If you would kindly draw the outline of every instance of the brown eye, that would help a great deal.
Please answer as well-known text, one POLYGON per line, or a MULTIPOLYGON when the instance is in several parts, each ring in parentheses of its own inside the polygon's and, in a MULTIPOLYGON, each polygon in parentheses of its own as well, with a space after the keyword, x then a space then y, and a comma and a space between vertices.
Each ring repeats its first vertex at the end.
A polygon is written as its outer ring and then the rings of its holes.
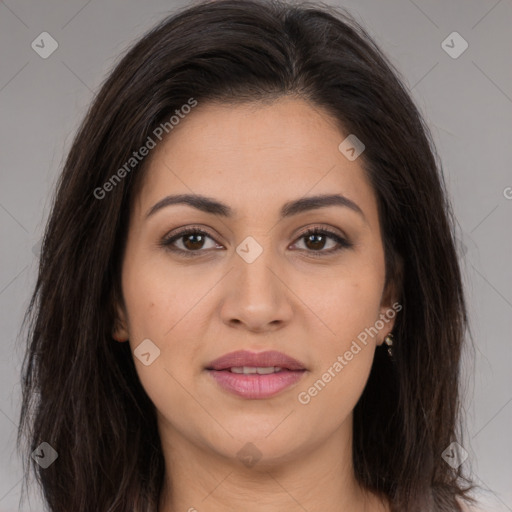
POLYGON ((203 252, 206 240, 209 239, 213 241, 213 238, 205 231, 196 228, 184 230, 171 236, 163 239, 160 245, 169 250, 181 253, 187 256, 193 256, 194 253, 203 252), (182 247, 179 247, 176 243, 181 242, 182 247))
MULTIPOLYGON (((204 252, 208 249, 223 247, 217 244, 209 233, 201 229, 195 228, 189 228, 173 235, 162 240, 159 245, 166 249, 180 254, 186 257, 199 255, 199 253, 204 252), (208 238, 214 243, 212 247, 205 247, 208 238)), ((338 234, 327 229, 312 228, 302 234, 297 240, 304 240, 305 249, 301 249, 314 256, 330 255, 343 249, 352 247, 353 244, 338 235, 338 234), (324 250, 329 240, 332 246, 326 250, 324 250)))
POLYGON ((328 237, 324 234, 318 233, 314 233, 304 237, 306 247, 313 250, 320 250, 324 248, 326 244, 328 237))
POLYGON ((326 254, 331 254, 343 249, 352 247, 352 244, 347 240, 341 237, 337 234, 327 229, 312 228, 304 233, 299 237, 299 240, 305 240, 304 244, 309 250, 306 252, 319 253, 319 255, 326 254), (334 241, 334 247, 332 247, 327 250, 323 250, 325 247, 328 240, 334 241))
POLYGON ((183 236, 179 237, 183 239, 183 244, 186 248, 190 250, 194 250, 201 249, 204 244, 205 240, 205 235, 200 233, 191 233, 186 235, 181 235, 183 236))

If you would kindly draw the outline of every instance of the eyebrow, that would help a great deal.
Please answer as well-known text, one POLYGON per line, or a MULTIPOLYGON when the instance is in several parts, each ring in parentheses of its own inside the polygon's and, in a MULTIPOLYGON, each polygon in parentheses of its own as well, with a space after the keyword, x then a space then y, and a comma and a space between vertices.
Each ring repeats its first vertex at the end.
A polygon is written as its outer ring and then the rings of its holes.
MULTIPOLYGON (((345 196, 340 194, 329 194, 327 195, 319 195, 301 198, 297 200, 286 202, 282 207, 280 211, 280 219, 287 218, 308 211, 331 206, 335 206, 346 207, 357 213, 363 218, 366 223, 368 222, 361 208, 354 202, 345 196)), ((150 208, 146 215, 146 219, 153 215, 158 211, 166 207, 173 205, 184 204, 209 214, 219 215, 226 218, 230 218, 234 217, 236 212, 229 206, 219 201, 209 197, 197 194, 181 194, 179 195, 170 195, 163 198, 150 208)))

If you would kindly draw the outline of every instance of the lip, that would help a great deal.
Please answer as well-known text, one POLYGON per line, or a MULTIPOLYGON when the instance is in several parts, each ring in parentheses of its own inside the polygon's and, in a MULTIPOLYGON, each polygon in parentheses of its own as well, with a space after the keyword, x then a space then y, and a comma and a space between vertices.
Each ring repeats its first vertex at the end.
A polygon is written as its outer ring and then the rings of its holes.
POLYGON ((256 353, 244 350, 240 350, 226 354, 208 364, 206 370, 223 370, 235 367, 241 367, 245 366, 252 367, 271 367, 271 366, 284 368, 288 370, 306 370, 304 364, 297 360, 283 353, 276 351, 267 351, 256 353))
POLYGON ((225 355, 213 361, 206 367, 207 371, 220 387, 226 391, 240 397, 247 399, 265 399, 275 396, 296 383, 303 377, 307 370, 301 362, 282 353, 275 351, 269 351, 257 353, 246 351, 237 351, 225 355), (244 367, 281 367, 280 372, 267 374, 248 374, 232 373, 229 368, 244 367))

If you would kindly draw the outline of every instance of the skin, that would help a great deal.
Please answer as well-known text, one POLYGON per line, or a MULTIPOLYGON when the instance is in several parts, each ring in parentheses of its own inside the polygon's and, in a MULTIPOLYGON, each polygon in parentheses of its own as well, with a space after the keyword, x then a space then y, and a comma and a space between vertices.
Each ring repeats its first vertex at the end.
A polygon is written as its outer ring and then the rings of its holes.
POLYGON ((283 97, 271 104, 199 104, 151 153, 147 175, 133 205, 122 271, 123 307, 118 307, 118 322, 113 335, 119 342, 129 341, 132 351, 147 337, 160 349, 160 355, 148 367, 134 356, 139 379, 155 406, 166 465, 166 483, 160 501, 159 512, 198 511, 282 512, 291 510, 326 511, 388 511, 388 503, 361 489, 355 480, 351 457, 353 410, 367 381, 376 347, 393 328, 394 320, 389 320, 308 404, 299 403, 298 394, 308 390, 349 348, 358 335, 389 311, 395 299, 384 288, 385 272, 384 253, 375 195, 361 167, 362 158, 350 162, 337 148, 345 137, 329 114, 297 97, 283 97), (238 349, 281 351, 302 362, 308 370, 299 382, 274 397, 256 400, 237 397, 220 388, 204 368, 215 358, 238 349), (228 204, 237 214, 231 219, 203 212, 186 205, 167 206, 146 219, 147 211, 166 195, 199 193, 228 204), (341 193, 359 205, 365 218, 347 207, 328 206, 279 220, 277 214, 284 203, 310 195, 341 193), (177 239, 173 245, 196 254, 188 259, 158 245, 163 238, 188 225, 210 232, 202 245, 189 237, 177 239), (299 236, 309 227, 330 228, 354 244, 328 256, 326 251, 339 245, 329 237, 316 245, 299 236), (235 250, 248 235, 254 238, 264 250, 254 262, 248 264, 235 250), (262 457, 251 467, 244 465, 236 453, 250 441, 262 457))

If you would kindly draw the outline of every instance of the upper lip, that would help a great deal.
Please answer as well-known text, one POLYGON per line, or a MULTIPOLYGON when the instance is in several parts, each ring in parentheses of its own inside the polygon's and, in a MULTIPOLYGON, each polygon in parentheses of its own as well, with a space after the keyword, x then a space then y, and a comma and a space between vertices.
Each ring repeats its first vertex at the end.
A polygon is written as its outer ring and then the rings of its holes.
POLYGON ((305 370, 305 366, 299 361, 283 353, 276 351, 267 351, 256 353, 244 350, 240 350, 226 354, 209 363, 206 368, 209 370, 222 370, 234 367, 278 367, 290 370, 305 370))

